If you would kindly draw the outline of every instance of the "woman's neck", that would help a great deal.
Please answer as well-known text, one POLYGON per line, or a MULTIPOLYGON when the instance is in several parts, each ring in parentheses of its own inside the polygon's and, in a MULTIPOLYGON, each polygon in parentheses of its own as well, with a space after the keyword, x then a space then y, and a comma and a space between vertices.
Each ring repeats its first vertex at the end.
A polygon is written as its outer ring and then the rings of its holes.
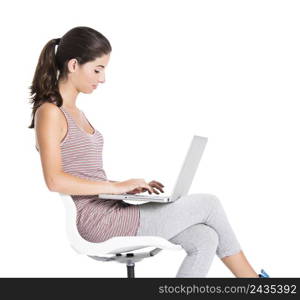
POLYGON ((80 110, 76 107, 76 100, 79 93, 77 89, 69 82, 71 81, 68 81, 64 82, 59 82, 58 84, 58 88, 63 100, 63 107, 64 107, 71 111, 76 111, 80 110))

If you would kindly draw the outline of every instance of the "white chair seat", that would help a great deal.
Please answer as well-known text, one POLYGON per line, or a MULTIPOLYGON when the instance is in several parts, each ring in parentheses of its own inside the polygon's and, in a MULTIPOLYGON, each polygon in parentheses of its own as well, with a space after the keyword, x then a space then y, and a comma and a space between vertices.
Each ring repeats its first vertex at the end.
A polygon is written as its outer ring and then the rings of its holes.
POLYGON ((91 255, 97 256, 98 255, 114 254, 126 252, 140 249, 149 247, 153 247, 161 249, 179 250, 183 248, 179 245, 175 245, 168 241, 163 238, 155 236, 119 236, 117 237, 113 237, 106 241, 99 243, 90 243, 83 249, 82 254, 91 255))

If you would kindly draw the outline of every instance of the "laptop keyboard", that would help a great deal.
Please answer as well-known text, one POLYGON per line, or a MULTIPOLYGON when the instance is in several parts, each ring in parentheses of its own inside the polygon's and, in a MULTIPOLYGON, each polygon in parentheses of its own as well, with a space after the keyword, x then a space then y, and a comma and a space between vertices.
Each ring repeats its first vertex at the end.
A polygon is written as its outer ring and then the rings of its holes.
POLYGON ((161 198, 165 198, 162 196, 149 195, 145 195, 131 194, 133 195, 129 194, 123 194, 121 195, 132 196, 138 198, 150 198, 148 197, 152 198, 156 198, 160 199, 161 198))

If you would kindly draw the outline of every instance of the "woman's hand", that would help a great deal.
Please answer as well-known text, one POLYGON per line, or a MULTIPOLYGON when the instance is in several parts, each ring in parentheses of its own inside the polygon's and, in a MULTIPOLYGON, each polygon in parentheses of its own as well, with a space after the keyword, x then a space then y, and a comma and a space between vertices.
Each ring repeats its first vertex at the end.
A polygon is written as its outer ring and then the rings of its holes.
MULTIPOLYGON (((164 185, 157 181, 152 180, 152 181, 147 184, 150 186, 151 186, 154 193, 159 194, 155 189, 157 189, 162 193, 164 192, 162 188, 164 187, 164 185)), ((131 191, 127 192, 127 194, 135 194, 142 193, 146 191, 148 191, 149 194, 151 194, 148 189, 140 187, 138 188, 136 188, 131 191)))

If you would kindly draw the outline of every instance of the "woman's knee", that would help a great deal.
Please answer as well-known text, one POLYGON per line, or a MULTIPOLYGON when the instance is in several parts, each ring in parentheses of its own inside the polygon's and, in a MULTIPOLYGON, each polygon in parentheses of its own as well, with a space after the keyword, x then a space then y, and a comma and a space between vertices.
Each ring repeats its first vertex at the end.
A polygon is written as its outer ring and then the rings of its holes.
POLYGON ((218 245, 219 240, 217 232, 211 227, 205 224, 197 224, 193 226, 195 226, 195 229, 200 237, 201 237, 199 243, 204 243, 212 245, 218 245))
POLYGON ((189 227, 170 240, 179 244, 185 249, 185 251, 189 254, 201 251, 201 249, 204 250, 210 249, 211 251, 215 251, 218 245, 219 239, 216 231, 212 228, 204 224, 196 224, 189 227))
POLYGON ((191 254, 192 253, 204 251, 216 251, 219 241, 218 235, 214 229, 207 225, 203 224, 196 224, 192 226, 191 231, 191 242, 188 243, 189 248, 188 246, 187 252, 191 254))

